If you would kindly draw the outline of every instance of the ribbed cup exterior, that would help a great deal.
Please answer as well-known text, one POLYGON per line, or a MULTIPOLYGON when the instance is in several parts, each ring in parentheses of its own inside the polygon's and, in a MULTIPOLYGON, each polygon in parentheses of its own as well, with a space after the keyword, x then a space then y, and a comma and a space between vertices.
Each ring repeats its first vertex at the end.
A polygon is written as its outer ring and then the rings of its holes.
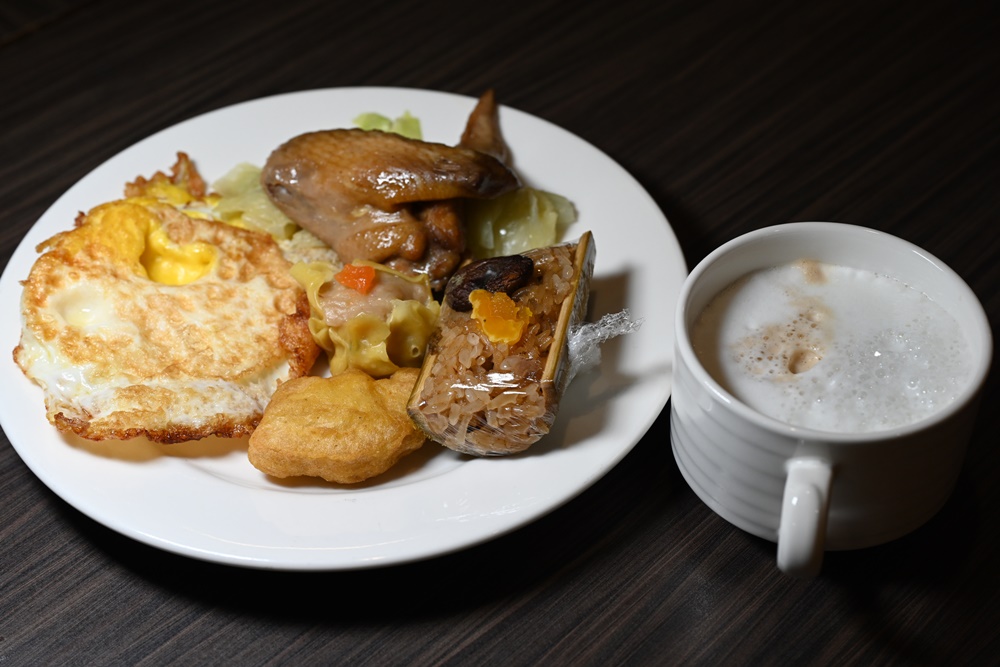
POLYGON ((685 364, 676 364, 671 405, 671 446, 680 472, 697 496, 722 518, 752 534, 776 543, 788 461, 798 456, 816 457, 833 463, 833 475, 826 535, 826 550, 858 549, 888 542, 917 529, 939 511, 949 497, 958 478, 965 448, 954 449, 950 441, 966 442, 973 419, 962 413, 975 410, 975 405, 920 434, 867 442, 824 441, 779 435, 746 421, 726 408, 726 400, 700 385, 685 364))

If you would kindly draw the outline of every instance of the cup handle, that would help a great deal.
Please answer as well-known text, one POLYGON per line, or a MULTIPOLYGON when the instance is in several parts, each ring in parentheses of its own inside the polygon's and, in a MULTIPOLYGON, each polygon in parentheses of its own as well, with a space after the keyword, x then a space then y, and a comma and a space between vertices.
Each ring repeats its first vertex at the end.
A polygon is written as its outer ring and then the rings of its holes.
POLYGON ((823 558, 828 506, 832 476, 832 469, 828 461, 816 458, 793 458, 787 464, 787 477, 784 489, 778 533, 777 564, 780 571, 793 576, 807 578, 819 574, 823 558))

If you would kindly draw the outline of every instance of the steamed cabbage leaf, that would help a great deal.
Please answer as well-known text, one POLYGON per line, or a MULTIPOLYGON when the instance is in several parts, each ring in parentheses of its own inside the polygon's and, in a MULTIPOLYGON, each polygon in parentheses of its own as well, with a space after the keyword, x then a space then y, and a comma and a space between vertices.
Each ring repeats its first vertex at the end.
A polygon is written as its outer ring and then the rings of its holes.
POLYGON ((577 219, 574 205, 567 198, 553 193, 527 187, 523 187, 493 199, 468 201, 467 237, 470 249, 475 257, 480 258, 513 255, 535 248, 551 246, 559 242, 566 227, 577 219))

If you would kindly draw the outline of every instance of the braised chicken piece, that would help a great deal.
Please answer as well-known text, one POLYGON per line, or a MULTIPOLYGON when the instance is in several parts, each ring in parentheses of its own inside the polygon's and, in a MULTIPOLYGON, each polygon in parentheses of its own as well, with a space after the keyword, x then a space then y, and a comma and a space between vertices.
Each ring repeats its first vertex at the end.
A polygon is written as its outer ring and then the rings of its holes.
POLYGON ((295 222, 329 244, 345 263, 360 259, 380 262, 405 273, 427 273, 433 288, 439 291, 466 254, 461 201, 466 198, 493 198, 521 186, 517 175, 492 153, 503 145, 496 116, 496 107, 491 91, 484 107, 482 99, 470 120, 478 129, 466 132, 473 147, 426 142, 376 130, 340 129, 312 132, 294 137, 271 153, 262 172, 262 185, 274 203, 295 222))
POLYGON ((499 110, 493 90, 489 90, 482 95, 473 111, 470 115, 459 145, 490 155, 506 165, 510 166, 510 152, 500 130, 499 117, 499 110))

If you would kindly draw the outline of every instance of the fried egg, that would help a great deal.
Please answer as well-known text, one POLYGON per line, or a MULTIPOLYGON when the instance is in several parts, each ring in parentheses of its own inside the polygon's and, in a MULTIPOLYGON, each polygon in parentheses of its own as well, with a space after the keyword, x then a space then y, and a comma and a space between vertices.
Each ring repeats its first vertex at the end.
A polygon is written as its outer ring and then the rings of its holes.
POLYGON ((102 204, 79 216, 75 228, 58 234, 37 246, 40 255, 23 284, 21 308, 22 335, 13 357, 24 373, 43 389, 47 419, 60 430, 94 440, 144 437, 169 444, 214 435, 229 437, 251 434, 279 383, 308 373, 320 352, 308 328, 309 304, 305 293, 289 272, 290 264, 275 239, 268 234, 233 226, 186 209, 184 186, 170 192, 170 197, 149 196, 154 189, 169 188, 177 184, 155 179, 144 187, 127 187, 126 198, 102 204))

